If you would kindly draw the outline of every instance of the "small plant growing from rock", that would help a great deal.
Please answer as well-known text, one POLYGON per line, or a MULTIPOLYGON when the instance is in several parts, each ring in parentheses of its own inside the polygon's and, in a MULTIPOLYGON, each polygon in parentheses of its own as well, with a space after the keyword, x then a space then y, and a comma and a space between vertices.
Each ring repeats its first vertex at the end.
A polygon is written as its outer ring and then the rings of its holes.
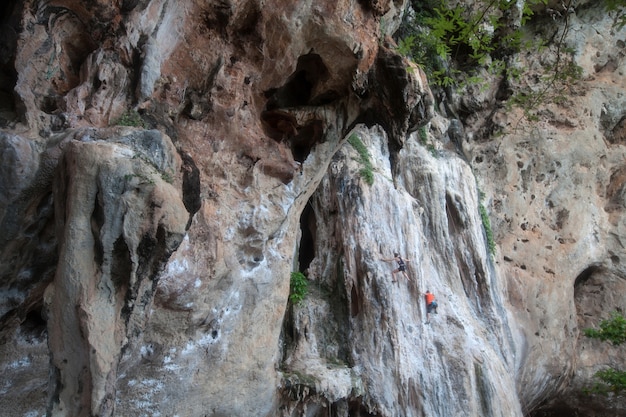
POLYGON ((137 127, 144 128, 145 126, 144 122, 139 113, 135 110, 128 110, 114 122, 115 125, 122 126, 137 127))
MULTIPOLYGON (((614 311, 609 319, 600 321, 599 329, 589 328, 583 329, 584 336, 610 342, 616 346, 620 345, 626 341, 626 320, 623 315, 616 311, 614 311)), ((594 376, 601 381, 595 383, 592 387, 585 390, 588 393, 597 393, 606 395, 610 392, 617 393, 626 391, 626 372, 610 368, 596 372, 594 376)))
POLYGON ((301 303, 305 297, 308 291, 308 282, 305 275, 301 272, 297 271, 291 273, 290 286, 290 294, 289 299, 292 303, 297 305, 301 303))
POLYGON ((479 192, 480 196, 479 203, 479 210, 486 236, 488 249, 490 254, 493 255, 495 254, 496 246, 488 214, 483 202, 484 197, 484 193, 479 192))
POLYGON ((601 321, 599 325, 600 329, 588 328, 583 330, 585 336, 605 341, 609 341, 616 346, 626 342, 626 320, 618 311, 613 311, 609 319, 601 321))
POLYGON ((371 186, 374 182, 373 169, 370 159, 369 151, 365 145, 361 140, 357 134, 353 133, 348 139, 348 141, 353 148, 359 153, 360 158, 360 162, 364 167, 360 170, 360 174, 364 179, 367 184, 371 186))
POLYGON ((166 182, 170 184, 173 184, 174 180, 174 176, 173 173, 169 172, 161 172, 161 178, 166 182))
POLYGON ((626 0, 604 0, 605 10, 609 13, 614 13, 614 23, 613 27, 620 30, 626 25, 626 0))
POLYGON ((428 138, 428 134, 425 126, 423 126, 419 128, 419 133, 420 143, 429 150, 429 151, 434 158, 437 158, 438 156, 437 150, 434 144, 429 142, 428 138))
POLYGON ((426 146, 428 142, 428 136, 427 131, 425 126, 421 126, 419 129, 419 135, 420 141, 422 144, 422 145, 426 146))

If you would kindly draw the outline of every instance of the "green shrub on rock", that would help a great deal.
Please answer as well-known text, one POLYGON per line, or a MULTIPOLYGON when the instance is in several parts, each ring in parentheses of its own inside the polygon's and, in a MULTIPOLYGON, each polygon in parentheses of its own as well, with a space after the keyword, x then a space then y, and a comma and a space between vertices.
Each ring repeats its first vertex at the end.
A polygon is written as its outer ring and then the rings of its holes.
POLYGON ((292 272, 290 282, 290 293, 289 300, 294 304, 298 304, 302 302, 306 295, 308 291, 308 282, 305 275, 300 272, 292 272))
POLYGON ((353 148, 359 153, 360 159, 359 160, 363 167, 360 171, 360 174, 368 185, 372 186, 374 181, 373 170, 373 166, 370 160, 370 157, 368 149, 359 137, 359 136, 353 133, 348 139, 348 141, 353 148))
MULTIPOLYGON (((626 342, 626 320, 623 315, 616 311, 611 314, 609 319, 600 321, 599 329, 589 328, 583 329, 583 333, 588 337, 610 342, 616 346, 626 342)), ((594 375, 601 382, 596 382, 592 387, 585 390, 589 393, 607 394, 611 392, 616 393, 626 391, 626 372, 610 368, 599 371, 594 375)))

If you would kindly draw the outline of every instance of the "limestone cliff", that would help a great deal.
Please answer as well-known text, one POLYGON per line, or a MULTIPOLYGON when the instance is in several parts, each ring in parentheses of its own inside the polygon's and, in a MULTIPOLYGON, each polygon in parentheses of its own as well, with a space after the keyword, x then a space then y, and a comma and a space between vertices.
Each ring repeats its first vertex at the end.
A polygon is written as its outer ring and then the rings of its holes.
POLYGON ((625 267, 626 94, 624 49, 626 35, 596 3, 581 1, 562 11, 558 2, 537 7, 530 34, 569 25, 563 40, 583 73, 563 99, 543 104, 532 118, 510 103, 512 89, 531 88, 555 56, 551 49, 513 58, 523 76, 504 80, 486 74, 487 88, 433 95, 423 70, 397 53, 392 37, 408 4, 403 0, 268 1, 246 0, 95 0, 13 0, 0 5, 0 155, 0 368, 4 377, 0 390, 0 408, 6 416, 505 416, 626 415, 623 397, 582 395, 596 371, 608 365, 626 368, 624 349, 582 337, 581 329, 626 308, 625 267), (305 273, 309 292, 300 304, 288 301, 292 271, 305 273), (396 264, 386 262, 396 251, 408 260, 408 279, 391 273, 396 264), (439 312, 427 320, 423 294, 428 289, 436 294, 439 312), (481 210, 486 209, 497 248, 491 254, 481 210), (371 165, 371 182, 365 174, 361 142, 371 165))

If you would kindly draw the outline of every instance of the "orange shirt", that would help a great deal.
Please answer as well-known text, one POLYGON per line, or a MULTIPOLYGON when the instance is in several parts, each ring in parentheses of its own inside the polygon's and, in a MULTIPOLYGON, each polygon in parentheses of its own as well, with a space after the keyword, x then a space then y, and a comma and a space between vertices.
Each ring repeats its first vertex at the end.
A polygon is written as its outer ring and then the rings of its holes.
POLYGON ((434 294, 430 293, 426 293, 425 295, 426 303, 427 305, 431 304, 434 300, 435 298, 434 294))

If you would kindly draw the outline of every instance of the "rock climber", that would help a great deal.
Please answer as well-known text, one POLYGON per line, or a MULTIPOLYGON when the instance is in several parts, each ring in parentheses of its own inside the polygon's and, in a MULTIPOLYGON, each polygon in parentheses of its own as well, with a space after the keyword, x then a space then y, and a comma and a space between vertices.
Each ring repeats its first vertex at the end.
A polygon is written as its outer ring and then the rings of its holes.
POLYGON ((435 300, 435 296, 428 290, 424 293, 426 304, 426 309, 427 313, 426 320, 426 324, 429 324, 429 316, 431 312, 434 312, 434 314, 437 314, 437 309, 438 305, 436 301, 435 300))
POLYGON ((386 262, 391 262, 396 261, 398 265, 398 268, 393 271, 392 272, 392 280, 394 283, 398 281, 395 278, 395 274, 399 272, 401 272, 406 279, 410 281, 410 279, 406 271, 406 263, 410 262, 410 261, 402 258, 398 253, 394 253, 394 258, 390 259, 381 259, 386 262))

